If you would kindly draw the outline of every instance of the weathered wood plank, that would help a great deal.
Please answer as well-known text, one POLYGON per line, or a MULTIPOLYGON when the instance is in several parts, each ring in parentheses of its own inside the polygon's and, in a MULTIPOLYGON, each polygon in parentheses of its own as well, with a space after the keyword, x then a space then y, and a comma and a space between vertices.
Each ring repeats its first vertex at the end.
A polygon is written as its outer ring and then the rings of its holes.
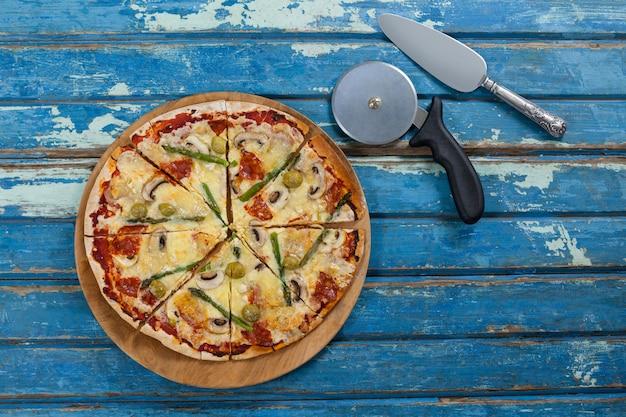
MULTIPOLYGON (((622 158, 530 158, 521 161, 502 158, 471 157, 484 188, 486 216, 547 214, 570 215, 603 215, 622 212, 626 195, 626 161, 622 158)), ((374 217, 388 216, 457 217, 445 171, 428 156, 406 158, 386 157, 351 157, 351 162, 364 190, 370 213, 374 217)), ((18 163, 0 163, 0 219, 73 219, 77 214, 78 205, 96 159, 61 160, 43 160, 33 163, 23 159, 18 163)))
MULTIPOLYGON (((623 151, 626 147, 626 136, 621 115, 626 113, 626 101, 570 100, 545 100, 540 103, 568 121, 568 132, 562 140, 549 140, 541 129, 504 103, 490 100, 461 100, 443 99, 445 125, 469 154, 489 154, 532 155, 549 153, 564 154, 596 153, 600 151, 611 154, 623 151)), ((75 102, 71 103, 12 105, 0 105, 0 117, 10 129, 0 130, 0 141, 4 145, 0 152, 0 159, 19 155, 24 158, 39 158, 62 155, 72 157, 82 150, 88 151, 95 156, 116 139, 127 127, 144 114, 161 105, 163 101, 151 102, 75 102), (38 121, 33 124, 24 121, 38 121)), ((329 98, 305 100, 279 98, 279 101, 302 113, 321 127, 350 154, 382 153, 405 154, 413 150, 382 147, 367 147, 350 140, 337 126, 331 110, 329 98)), ((422 97, 419 101, 422 108, 429 109, 431 99, 422 97)), ((428 153, 422 149, 413 152, 428 153)))
MULTIPOLYGON (((178 43, 109 45, 93 44, 16 47, 0 46, 0 98, 5 101, 26 100, 93 100, 124 97, 169 99, 209 91, 242 91, 266 96, 327 97, 340 76, 352 66, 367 60, 382 60, 398 65, 411 78, 420 94, 427 96, 437 94, 467 98, 492 98, 487 91, 468 94, 455 93, 425 73, 390 43, 362 41, 350 43, 305 42, 254 40, 243 44, 239 42, 208 41, 182 45, 178 43)), ((626 86, 622 81, 626 50, 621 42, 588 43, 511 43, 505 42, 471 43, 489 64, 491 78, 530 98, 579 97, 624 98, 626 86)))
POLYGON ((336 399, 379 398, 389 395, 413 396, 418 395, 467 396, 485 392, 506 394, 525 393, 602 392, 624 389, 623 371, 626 367, 626 340, 617 338, 573 339, 542 340, 538 339, 396 341, 331 343, 312 360, 294 372, 264 384, 235 390, 202 390, 167 381, 137 364, 118 349, 107 346, 88 348, 0 346, 0 374, 2 378, 0 398, 38 399, 56 397, 72 397, 80 393, 80 397, 104 398, 119 397, 129 401, 153 395, 205 399, 235 400, 336 399), (77 378, 77 375, 93 375, 93 378, 77 378))
MULTIPOLYGON (((372 252, 369 265, 371 274, 463 275, 469 271, 476 274, 554 272, 559 271, 573 273, 590 269, 620 271, 626 266, 626 239, 626 219, 621 217, 573 218, 528 218, 523 219, 484 218, 475 225, 464 225, 457 219, 404 218, 372 218, 372 252)), ((54 277, 68 277, 75 274, 73 245, 74 223, 70 221, 49 222, 41 221, 25 222, 0 222, 0 277, 26 279, 34 275, 54 277)))
POLYGON ((201 4, 191 0, 175 2, 138 0, 127 3, 110 2, 102 0, 91 2, 87 8, 78 0, 66 1, 62 3, 40 2, 25 13, 25 5, 17 0, 8 0, 3 3, 0 25, 3 35, 19 36, 57 34, 66 36, 97 33, 120 35, 151 33, 208 32, 232 31, 237 32, 269 32, 342 33, 369 34, 378 31, 376 16, 382 12, 396 13, 415 18, 450 32, 467 32, 489 36, 533 35, 540 37, 551 35, 578 37, 594 35, 607 37, 626 32, 626 15, 621 1, 588 1, 580 0, 570 3, 551 1, 538 8, 534 1, 483 1, 480 8, 465 2, 426 2, 421 0, 395 1, 361 1, 343 2, 323 0, 305 1, 274 1, 270 7, 261 1, 235 2, 208 2, 201 4))
POLYGON ((372 224, 372 248, 382 248, 371 252, 370 271, 385 273, 423 273, 432 274, 436 271, 448 274, 464 271, 505 272, 546 272, 560 270, 573 272, 591 267, 600 268, 622 269, 626 263, 625 252, 626 218, 613 218, 581 219, 571 218, 483 219, 477 224, 469 226, 447 221, 433 221, 425 219, 373 219, 372 224))
POLYGON ((217 415, 256 417, 275 417, 279 415, 295 415, 304 417, 321 416, 348 416, 363 417, 370 416, 433 417, 442 415, 476 417, 495 415, 505 417, 516 417, 526 414, 551 417, 558 416, 591 415, 610 417, 620 417, 626 414, 626 396, 617 394, 597 394, 599 395, 553 396, 534 396, 471 398, 403 398, 381 399, 329 400, 309 402, 295 401, 274 401, 268 402, 256 400, 237 402, 228 402, 193 400, 171 402, 157 398, 127 403, 113 400, 109 401, 100 400, 95 404, 87 399, 68 399, 64 401, 45 404, 30 404, 20 401, 13 401, 6 405, 0 403, 0 409, 16 417, 37 415, 66 416, 70 412, 72 416, 129 415, 138 417, 183 416, 195 416, 202 412, 217 415))
MULTIPOLYGON (((624 332, 626 320, 624 301, 626 278, 622 276, 572 276, 459 277, 451 280, 443 277, 424 277, 423 281, 412 277, 368 277, 364 288, 350 317, 335 339, 339 341, 385 339, 479 337, 497 337, 518 335, 542 337, 558 334, 590 334, 624 332)), ((0 343, 57 343, 66 340, 81 344, 93 342, 111 343, 93 316, 78 285, 49 286, 0 286, 0 343)))

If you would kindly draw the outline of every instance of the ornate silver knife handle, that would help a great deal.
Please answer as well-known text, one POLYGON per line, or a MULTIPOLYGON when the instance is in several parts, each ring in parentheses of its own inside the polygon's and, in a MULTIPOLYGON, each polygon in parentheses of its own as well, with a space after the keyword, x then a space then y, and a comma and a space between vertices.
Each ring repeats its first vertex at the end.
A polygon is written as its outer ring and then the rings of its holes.
POLYGON ((487 77, 481 86, 488 90, 496 96, 516 109, 539 125, 551 135, 556 138, 561 138, 565 133, 567 125, 563 119, 546 111, 535 104, 529 101, 512 91, 498 84, 487 77))

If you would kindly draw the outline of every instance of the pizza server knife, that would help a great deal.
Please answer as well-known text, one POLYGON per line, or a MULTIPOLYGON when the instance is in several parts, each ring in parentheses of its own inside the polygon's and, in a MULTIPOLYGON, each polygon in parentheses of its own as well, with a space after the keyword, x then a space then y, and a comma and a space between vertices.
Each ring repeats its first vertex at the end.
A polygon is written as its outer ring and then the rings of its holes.
POLYGON ((431 150, 435 161, 445 168, 454 202, 460 217, 466 224, 473 224, 479 220, 484 210, 484 197, 481 182, 473 166, 463 150, 444 125, 442 115, 442 102, 437 96, 433 98, 429 112, 418 106, 418 97, 414 86, 406 74, 392 64, 376 61, 371 61, 354 66, 341 76, 333 89, 332 98, 332 109, 335 119, 342 130, 353 139, 362 143, 373 145, 382 145, 402 137, 414 125, 420 129, 409 143, 411 147, 428 146, 431 150))
POLYGON ((487 77, 487 67, 483 58, 476 52, 462 43, 441 32, 409 19, 394 14, 382 14, 378 20, 379 26, 388 38, 402 51, 426 71, 445 84, 458 91, 465 92, 473 91, 482 86, 539 125, 551 135, 556 138, 562 137, 566 130, 566 122, 561 118, 550 113, 487 77))

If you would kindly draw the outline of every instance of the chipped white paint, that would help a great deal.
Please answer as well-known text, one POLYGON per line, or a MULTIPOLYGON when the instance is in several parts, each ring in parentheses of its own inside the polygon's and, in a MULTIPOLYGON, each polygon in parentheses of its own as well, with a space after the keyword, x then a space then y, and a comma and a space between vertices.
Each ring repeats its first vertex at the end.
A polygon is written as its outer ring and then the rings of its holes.
POLYGON ((129 5, 135 12, 135 18, 142 20, 147 30, 152 31, 185 31, 214 30, 222 26, 274 29, 289 31, 332 30, 339 30, 369 33, 376 32, 378 28, 366 23, 361 16, 362 10, 356 1, 330 2, 326 0, 312 0, 297 2, 290 0, 274 0, 269 8, 268 3, 260 0, 253 0, 231 4, 209 1, 202 5, 194 13, 180 14, 168 12, 161 12, 151 13, 147 8, 148 1, 140 0, 129 5))
POLYGON ((556 223, 543 225, 536 221, 524 221, 522 222, 517 222, 518 228, 521 230, 533 241, 537 240, 538 236, 545 239, 544 244, 545 248, 554 256, 565 258, 569 256, 571 259, 567 264, 571 266, 591 266, 592 262, 590 258, 586 256, 586 249, 578 247, 578 242, 576 238, 572 236, 562 223, 556 223))
POLYGON ((3 186, 1 204, 4 211, 9 207, 19 208, 19 214, 28 217, 67 218, 76 216, 78 203, 80 201, 85 184, 84 179, 88 178, 91 173, 88 169, 72 167, 57 167, 44 166, 30 169, 14 169, 8 170, 0 169, 0 183, 6 183, 14 180, 16 185, 3 186))
POLYGON ((131 93, 129 87, 126 83, 118 83, 112 87, 108 90, 107 95, 112 96, 127 96, 131 95, 131 93))
MULTIPOLYGON (((313 87, 312 90, 319 93, 325 94, 329 94, 332 92, 332 88, 328 87, 313 87)), ((321 124, 318 125, 321 126, 321 124)))
POLYGON ((142 109, 142 106, 134 104, 126 103, 120 103, 116 104, 106 104, 105 107, 113 111, 117 111, 128 110, 132 112, 137 113, 142 109))
POLYGON ((596 386, 598 381, 595 376, 600 372, 602 363, 598 359, 598 353, 606 354, 612 352, 613 348, 610 344, 603 342, 576 341, 572 343, 570 351, 570 358, 571 362, 567 367, 571 377, 578 383, 588 387, 592 387, 596 386))
POLYGON ((291 48, 295 53, 306 57, 310 57, 314 58, 334 53, 344 49, 356 50, 363 46, 362 44, 332 44, 317 42, 305 42, 301 43, 294 43, 291 48))
POLYGON ((350 161, 353 166, 359 166, 372 167, 377 170, 387 172, 391 174, 410 175, 415 175, 434 174, 436 178, 440 175, 446 174, 444 168, 437 164, 430 162, 412 161, 407 164, 406 159, 401 157, 389 156, 376 158, 362 157, 350 161))
POLYGON ((422 24, 433 29, 438 29, 444 26, 444 22, 440 21, 434 21, 430 19, 429 19, 419 23, 423 23, 422 24))
MULTIPOLYGON (((79 131, 70 117, 62 115, 58 107, 52 106, 49 113, 53 116, 53 131, 45 135, 38 136, 36 140, 43 145, 49 147, 58 147, 81 148, 89 147, 95 144, 102 145, 107 145, 113 142, 123 131, 129 125, 128 122, 118 119, 111 113, 98 116, 93 118, 85 130, 79 131)), ((138 106, 125 107, 132 110, 137 110, 138 106)), ((107 107, 115 112, 116 105, 107 107)))
POLYGON ((491 141, 497 142, 498 140, 499 142, 499 136, 501 132, 501 129, 496 129, 492 128, 491 131, 492 132, 491 141))
POLYGON ((495 176, 499 181, 512 183, 515 187, 516 191, 521 195, 526 195, 527 191, 532 188, 538 189, 543 192, 550 188, 554 180, 554 175, 564 169, 572 167, 564 164, 554 164, 500 162, 496 164, 486 164, 474 165, 479 176, 495 176))

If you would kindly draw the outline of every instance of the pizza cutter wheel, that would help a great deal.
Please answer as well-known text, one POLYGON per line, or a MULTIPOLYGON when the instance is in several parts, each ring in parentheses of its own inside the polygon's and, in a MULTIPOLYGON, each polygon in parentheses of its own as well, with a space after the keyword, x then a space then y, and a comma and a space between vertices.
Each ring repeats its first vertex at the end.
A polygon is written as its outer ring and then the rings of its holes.
POLYGON ((414 124, 419 130, 408 144, 413 147, 426 146, 431 149, 434 161, 440 164, 446 171, 454 202, 460 217, 466 224, 473 224, 479 220, 484 210, 484 197, 481 182, 473 166, 461 147, 443 124, 441 99, 433 97, 429 112, 419 107, 417 93, 410 79, 398 68, 383 62, 374 61, 357 65, 346 72, 338 81, 333 91, 332 100, 332 111, 339 126, 349 137, 362 143, 373 145, 382 145, 393 141, 404 135, 414 124))

